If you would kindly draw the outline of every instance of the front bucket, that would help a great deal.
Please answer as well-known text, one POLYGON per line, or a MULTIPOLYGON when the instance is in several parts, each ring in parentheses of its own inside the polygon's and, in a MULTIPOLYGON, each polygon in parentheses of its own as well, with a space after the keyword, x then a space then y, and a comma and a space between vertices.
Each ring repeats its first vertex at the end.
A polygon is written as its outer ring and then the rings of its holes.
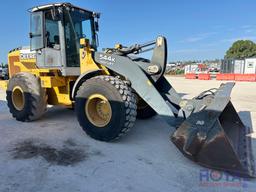
POLYGON ((211 104, 204 109, 198 112, 192 113, 181 125, 174 133, 171 137, 172 141, 185 156, 194 161, 206 167, 226 171, 237 176, 250 177, 255 177, 255 170, 251 144, 251 138, 248 134, 250 133, 250 129, 243 124, 230 101, 229 95, 233 86, 229 85, 221 87, 221 90, 217 91, 211 104))

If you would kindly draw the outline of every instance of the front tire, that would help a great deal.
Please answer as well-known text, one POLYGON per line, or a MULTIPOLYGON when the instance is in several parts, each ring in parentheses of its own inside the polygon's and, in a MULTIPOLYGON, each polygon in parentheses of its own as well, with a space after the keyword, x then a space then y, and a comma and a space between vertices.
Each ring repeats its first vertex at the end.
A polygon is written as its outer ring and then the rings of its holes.
POLYGON ((121 80, 115 77, 109 76, 98 76, 90 79, 84 82, 80 87, 77 93, 75 103, 75 109, 78 120, 80 125, 87 134, 93 138, 97 140, 104 141, 110 141, 118 138, 126 133, 129 129, 133 127, 136 119, 136 100, 131 88, 121 80))
POLYGON ((40 118, 44 113, 46 111, 47 103, 47 96, 45 91, 46 90, 41 87, 40 80, 39 78, 34 76, 35 75, 28 73, 22 72, 14 75, 9 81, 6 93, 6 98, 7 102, 10 112, 15 119, 19 121, 27 121, 25 122, 36 120, 40 118))

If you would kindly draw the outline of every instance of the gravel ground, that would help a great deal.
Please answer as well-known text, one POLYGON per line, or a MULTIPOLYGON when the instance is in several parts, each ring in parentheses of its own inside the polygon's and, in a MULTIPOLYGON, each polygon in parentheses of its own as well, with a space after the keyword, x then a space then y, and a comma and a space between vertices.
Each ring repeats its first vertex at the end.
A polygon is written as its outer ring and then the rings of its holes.
MULTIPOLYGON (((55 192, 60 191, 64 192, 83 191, 116 191, 120 192, 131 191, 145 192, 152 191, 231 191, 255 191, 256 185, 255 180, 247 180, 232 177, 220 172, 213 172, 191 162, 184 157, 169 140, 170 133, 173 128, 168 126, 161 118, 157 116, 149 120, 137 120, 134 128, 118 142, 108 143, 96 141, 90 138, 82 131, 77 122, 74 112, 60 107, 50 107, 43 118, 35 122, 23 123, 15 121, 9 113, 6 104, 4 92, 0 90, 0 192, 7 192, 11 191, 20 192, 55 192), (216 182, 209 176, 221 174, 222 178, 216 182)), ((256 129, 256 83, 238 82, 231 95, 233 103, 241 118, 246 125, 256 129)), ((186 80, 181 77, 167 77, 175 89, 186 97, 190 98, 197 95, 202 91, 213 87, 217 87, 223 82, 215 81, 186 80)), ((254 150, 256 145, 256 133, 252 134, 254 150)))

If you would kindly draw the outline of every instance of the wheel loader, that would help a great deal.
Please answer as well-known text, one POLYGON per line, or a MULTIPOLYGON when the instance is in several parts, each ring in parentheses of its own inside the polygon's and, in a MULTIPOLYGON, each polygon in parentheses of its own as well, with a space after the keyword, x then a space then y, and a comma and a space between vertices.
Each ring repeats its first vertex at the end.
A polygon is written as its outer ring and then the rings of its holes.
POLYGON ((11 114, 18 121, 27 122, 39 119, 45 112, 48 105, 61 105, 74 109, 79 123, 82 128, 90 137, 105 142, 115 140, 130 130, 134 125, 136 118, 150 118, 157 114, 161 116, 170 126, 170 139, 185 156, 203 166, 214 169, 223 170, 236 175, 247 177, 255 177, 255 171, 250 137, 246 136, 250 130, 243 124, 230 100, 230 96, 234 83, 223 84, 217 89, 209 89, 191 99, 183 99, 176 91, 164 76, 167 60, 167 42, 165 37, 160 36, 151 42, 129 46, 117 44, 112 48, 106 48, 98 52, 99 13, 77 7, 69 3, 56 3, 34 7, 29 10, 31 16, 30 21, 30 46, 17 48, 10 51, 8 55, 8 62, 10 79, 6 81, 1 81, 1 85, 6 89, 6 99, 11 114), (140 53, 152 50, 153 54, 151 60, 140 57, 140 53), (172 129, 175 125, 176 129, 172 129))

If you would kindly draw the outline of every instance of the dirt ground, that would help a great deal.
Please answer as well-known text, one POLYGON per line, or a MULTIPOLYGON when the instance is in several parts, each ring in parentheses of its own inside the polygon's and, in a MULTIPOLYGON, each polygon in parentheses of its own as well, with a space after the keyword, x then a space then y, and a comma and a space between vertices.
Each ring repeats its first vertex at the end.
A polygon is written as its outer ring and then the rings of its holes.
MULTIPOLYGON (((5 94, 1 89, 0 97, 0 192, 7 192, 50 192, 100 191, 126 192, 130 191, 147 192, 152 191, 156 192, 171 191, 212 191, 216 192, 223 191, 255 191, 256 185, 256 180, 236 178, 221 172, 214 172, 195 164, 184 157, 169 140, 171 128, 158 116, 148 120, 137 120, 134 128, 121 140, 111 143, 100 142, 92 139, 85 134, 79 126, 73 111, 58 107, 50 107, 41 120, 29 123, 23 123, 15 121, 8 112, 5 99, 5 94)), ((256 130, 256 83, 237 82, 231 96, 234 105, 244 123, 256 130)), ((167 77, 177 91, 186 97, 190 98, 209 88, 217 87, 224 82, 214 81, 186 80, 182 77, 167 77)), ((252 133, 254 154, 256 150, 256 134, 252 133)))

